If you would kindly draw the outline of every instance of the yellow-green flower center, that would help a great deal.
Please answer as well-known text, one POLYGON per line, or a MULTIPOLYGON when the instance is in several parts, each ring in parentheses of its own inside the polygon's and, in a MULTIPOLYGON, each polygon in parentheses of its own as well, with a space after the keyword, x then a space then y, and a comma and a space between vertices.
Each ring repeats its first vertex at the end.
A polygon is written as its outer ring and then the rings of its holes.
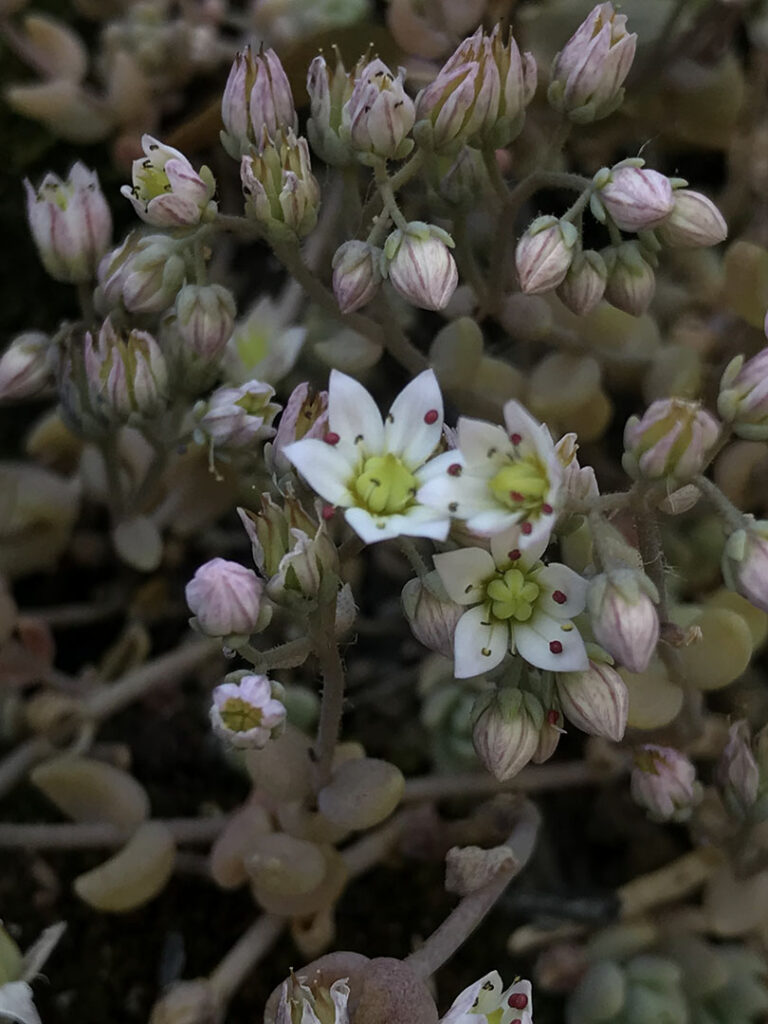
POLYGON ((170 182, 167 175, 164 170, 153 165, 147 160, 138 176, 142 198, 146 200, 150 200, 171 190, 170 182))
POLYGON ((250 392, 246 392, 243 396, 236 400, 234 404, 245 410, 248 415, 263 415, 265 412, 265 408, 268 403, 268 398, 263 394, 254 394, 250 392))
POLYGON ((540 509, 549 490, 549 481, 545 466, 534 456, 527 456, 513 461, 502 467, 489 482, 490 489, 496 499, 510 509, 527 513, 540 509))
POLYGON ((388 454, 381 456, 373 456, 366 459, 359 474, 350 487, 360 500, 360 505, 373 514, 384 515, 396 514, 404 510, 414 499, 418 485, 416 478, 404 464, 400 458, 392 454, 388 454))
POLYGON ((263 718, 261 709, 240 698, 233 697, 226 700, 219 710, 220 717, 226 728, 233 732, 245 732, 262 725, 263 718))
POLYGON ((524 622, 530 619, 540 592, 540 586, 518 569, 510 568, 491 580, 486 586, 486 597, 489 601, 493 617, 499 620, 514 619, 519 622, 524 622))

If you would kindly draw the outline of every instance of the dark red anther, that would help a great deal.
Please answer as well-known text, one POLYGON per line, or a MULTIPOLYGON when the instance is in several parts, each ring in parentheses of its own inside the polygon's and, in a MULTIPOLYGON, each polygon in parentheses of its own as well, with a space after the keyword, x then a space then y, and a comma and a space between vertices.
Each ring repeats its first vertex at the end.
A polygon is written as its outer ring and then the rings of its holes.
POLYGON ((461 475, 462 467, 460 463, 455 463, 448 466, 447 473, 452 476, 457 476, 461 475))
POLYGON ((521 532, 525 535, 530 535, 533 529, 532 523, 528 522, 523 522, 521 525, 521 532))
POLYGON ((508 1004, 511 1008, 524 1010, 528 1004, 528 997, 522 993, 514 993, 508 997, 508 1004))
MULTIPOLYGON (((547 714, 547 722, 551 725, 557 725, 559 719, 559 715, 558 711, 554 709, 550 709, 547 714)), ((519 1004, 515 1004, 515 1008, 518 1008, 522 1009, 527 1004, 523 1003, 521 1004, 517 1003, 519 1004)), ((521 997, 527 1000, 527 997, 523 996, 521 997)))
POLYGON ((553 592, 552 597, 555 602, 562 605, 567 602, 567 597, 561 590, 557 590, 553 592))
POLYGON ((431 409, 425 414, 424 418, 424 422, 428 425, 432 425, 437 422, 439 416, 439 412, 435 409, 431 409))
POLYGON ((520 444, 522 440, 522 436, 518 433, 514 433, 509 436, 512 444, 516 446, 520 444))
POLYGON ((550 651, 554 654, 560 654, 563 650, 563 646, 561 642, 557 640, 549 642, 549 647, 550 651))
POLYGON ((328 444, 333 446, 337 444, 340 440, 340 436, 337 432, 328 431, 324 436, 323 440, 328 444))
POLYGON ((548 503, 544 503, 541 507, 542 513, 547 515, 552 514, 553 510, 552 506, 548 503))
POLYGON ((321 515, 323 519, 327 521, 333 518, 337 509, 331 505, 327 505, 323 507, 321 515))
POLYGON ((514 491, 510 491, 509 494, 511 500, 515 502, 522 503, 524 500, 524 495, 520 492, 514 491))
POLYGON ((508 555, 510 561, 517 561, 521 557, 521 553, 519 549, 514 549, 510 551, 509 550, 508 555))

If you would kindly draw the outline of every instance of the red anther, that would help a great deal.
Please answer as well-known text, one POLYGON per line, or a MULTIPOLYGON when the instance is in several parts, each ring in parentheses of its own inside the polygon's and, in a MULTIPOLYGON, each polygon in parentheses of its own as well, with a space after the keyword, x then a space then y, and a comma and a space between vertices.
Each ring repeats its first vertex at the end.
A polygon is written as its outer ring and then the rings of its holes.
POLYGON ((431 425, 438 421, 439 413, 437 409, 432 409, 427 412, 424 417, 424 421, 427 425, 431 425))
POLYGON ((541 508, 542 513, 547 515, 552 514, 553 510, 552 506, 548 503, 544 503, 541 508))
POLYGON ((327 521, 333 518, 337 509, 331 505, 327 505, 323 507, 321 515, 323 519, 327 521))
POLYGON ((508 552, 508 556, 511 561, 516 561, 521 557, 521 553, 519 549, 514 549, 508 552))
MULTIPOLYGON (((547 722, 551 725, 557 725, 559 718, 559 713, 554 709, 550 709, 547 714, 547 722)), ((514 1008, 518 1008, 522 1009, 527 1004, 523 1003, 524 1004, 516 1004, 514 1008)), ((526 999, 527 997, 523 996, 522 998, 526 999)))
POLYGON ((550 651, 554 654, 560 654, 563 650, 563 646, 561 642, 557 640, 549 642, 549 647, 550 651))
POLYGON ((528 1004, 528 997, 522 993, 514 993, 508 997, 508 1004, 511 1008, 518 1009, 525 1009, 528 1004))
POLYGON ((455 463, 448 466, 447 473, 450 475, 455 476, 459 476, 461 473, 462 467, 460 463, 455 463))
POLYGON ((555 602, 559 604, 563 604, 567 602, 567 597, 561 590, 557 590, 553 592, 552 597, 555 602))
POLYGON ((518 433, 514 433, 509 436, 512 444, 516 446, 520 444, 522 440, 522 436, 518 433))
POLYGON ((336 445, 340 440, 340 436, 337 432, 328 431, 324 436, 323 440, 330 445, 336 445))
POLYGON ((510 491, 509 494, 511 500, 515 502, 522 503, 524 500, 524 495, 520 492, 514 491, 510 491))
POLYGON ((532 523, 528 522, 523 522, 521 525, 521 532, 525 535, 530 535, 533 529, 532 523))

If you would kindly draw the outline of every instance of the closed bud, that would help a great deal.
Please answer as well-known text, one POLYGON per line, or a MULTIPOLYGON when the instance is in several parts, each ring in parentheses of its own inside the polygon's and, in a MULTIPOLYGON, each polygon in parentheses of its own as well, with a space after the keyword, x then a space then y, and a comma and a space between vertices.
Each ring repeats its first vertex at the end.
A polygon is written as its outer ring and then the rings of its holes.
POLYGON ((646 258, 640 245, 635 242, 625 242, 617 246, 611 246, 602 252, 607 270, 607 279, 605 291, 605 298, 611 305, 633 316, 641 316, 648 308, 654 296, 656 283, 654 270, 646 258))
POLYGON ((319 812, 331 822, 345 829, 358 830, 370 828, 384 820, 394 811, 401 799, 404 787, 404 777, 397 767, 384 760, 363 757, 346 760, 334 771, 331 781, 319 791, 317 799, 319 812))
POLYGON ((633 479, 668 479, 676 484, 685 483, 700 473, 707 463, 711 452, 719 437, 720 427, 716 419, 697 403, 676 398, 658 399, 650 405, 642 417, 632 416, 627 422, 624 433, 625 452, 621 460, 625 470, 633 479))
POLYGON ((543 216, 535 219, 517 243, 515 255, 516 267, 522 291, 527 294, 536 294, 552 290, 563 282, 573 259, 579 233, 572 223, 549 216, 543 216))
POLYGON ((262 582, 254 572, 237 563, 220 558, 214 558, 198 568, 185 590, 186 601, 194 617, 193 624, 198 631, 211 637, 246 636, 256 631, 260 625, 263 588, 262 582))
POLYGON ((166 353, 171 363, 174 379, 183 390, 191 394, 199 393, 211 384, 218 374, 220 358, 233 331, 236 309, 234 297, 228 288, 214 284, 210 285, 187 285, 178 292, 175 307, 175 318, 163 339, 166 353))
POLYGON ((416 307, 433 310, 445 309, 458 284, 458 270, 449 249, 455 247, 452 238, 444 231, 436 226, 419 222, 410 222, 404 230, 396 230, 390 234, 385 243, 382 261, 382 272, 401 296, 416 307))
POLYGON ((401 596, 403 610, 414 636, 429 649, 450 659, 454 657, 454 635, 457 622, 464 612, 464 608, 451 600, 445 592, 438 573, 433 571, 422 581, 419 577, 415 577, 407 582, 403 588, 401 596))
POLYGON ((158 344, 149 332, 135 329, 125 332, 117 330, 111 318, 107 316, 95 338, 89 331, 85 337, 84 365, 92 407, 108 423, 126 423, 154 417, 162 411, 167 401, 168 380, 166 363, 158 344))
POLYGON ((328 411, 328 392, 315 390, 305 382, 296 386, 289 397, 283 410, 268 455, 268 466, 280 474, 288 473, 292 466, 282 453, 287 445, 302 439, 321 438, 327 433, 328 411))
POLYGON ((207 403, 200 403, 194 408, 199 418, 199 430, 216 448, 231 449, 243 449, 260 440, 272 437, 275 432, 271 424, 280 407, 271 401, 275 391, 270 385, 257 381, 251 381, 238 387, 222 387, 214 391, 207 403))
POLYGON ((740 817, 746 816, 757 799, 761 773, 751 748, 749 726, 745 720, 734 722, 730 727, 727 742, 718 766, 718 779, 727 806, 740 817))
POLYGON ((502 689, 489 698, 480 698, 474 710, 473 743, 477 754, 487 769, 500 781, 505 781, 515 776, 532 758, 538 748, 540 731, 544 721, 544 710, 536 698, 518 689, 502 689))
POLYGON ((25 178, 28 223, 46 272, 56 280, 68 283, 85 283, 94 279, 98 263, 109 245, 112 231, 112 221, 109 207, 100 188, 97 175, 78 162, 72 168, 65 182, 52 172, 47 174, 37 190, 25 178))
POLYGON ((617 14, 610 2, 596 5, 554 60, 548 98, 551 105, 577 123, 587 123, 608 116, 620 106, 624 95, 623 85, 634 59, 637 36, 626 31, 626 16, 617 14))
POLYGON ((734 531, 727 539, 721 565, 724 580, 728 588, 741 595, 756 607, 768 612, 768 520, 754 520, 750 517, 745 517, 746 528, 734 531))
POLYGON ((557 289, 557 295, 566 307, 576 315, 583 316, 595 309, 602 299, 605 292, 608 273, 603 257, 595 250, 585 250, 575 255, 562 282, 557 289))
POLYGON ((336 67, 331 72, 324 57, 320 55, 314 58, 309 67, 307 79, 307 91, 309 95, 311 115, 307 124, 307 132, 313 149, 328 165, 341 166, 352 162, 354 155, 349 141, 341 136, 342 110, 352 95, 354 84, 354 76, 346 72, 338 50, 336 49, 336 67))
POLYGON ((623 738, 627 722, 629 699, 627 687, 619 674, 608 663, 590 659, 589 668, 582 672, 560 673, 556 676, 557 691, 564 714, 575 725, 585 733, 618 742, 623 738))
POLYGON ((696 781, 696 771, 692 762, 676 749, 648 744, 639 748, 635 753, 635 764, 631 777, 631 794, 636 803, 645 808, 651 818, 658 821, 686 821, 701 796, 701 787, 696 781))
POLYGON ((545 712, 543 722, 539 731, 537 747, 531 759, 533 763, 538 764, 544 763, 554 754, 561 737, 565 733, 563 712, 555 707, 549 707, 545 712))
POLYGON ((645 671, 655 650, 659 637, 659 622, 655 604, 658 600, 658 594, 653 584, 641 570, 620 569, 596 576, 590 583, 587 593, 587 607, 596 641, 622 665, 634 672, 645 671))
POLYGON ((179 151, 145 134, 141 141, 145 156, 134 161, 132 167, 132 186, 124 185, 120 191, 132 204, 139 217, 147 223, 161 227, 178 227, 193 226, 216 214, 216 205, 212 198, 215 191, 215 181, 210 170, 205 166, 197 173, 187 158, 179 151))
POLYGON ((738 355, 728 364, 721 380, 718 401, 718 411, 723 419, 731 425, 735 434, 747 440, 760 441, 768 439, 768 347, 745 362, 744 356, 738 355))
POLYGON ((282 687, 262 675, 242 671, 230 674, 222 684, 214 688, 210 713, 212 727, 215 733, 233 747, 243 749, 264 747, 271 739, 280 736, 285 725, 286 709, 280 698, 283 694, 282 687))
POLYGON ((0 358, 0 400, 12 400, 33 397, 45 388, 51 379, 52 369, 49 337, 41 332, 30 331, 17 336, 12 341, 0 358))
POLYGON ((712 201, 702 194, 685 188, 673 190, 674 204, 672 210, 656 228, 657 237, 664 245, 683 248, 712 246, 724 242, 728 233, 727 225, 721 213, 712 201))
POLYGON ((381 281, 381 251, 364 241, 352 240, 342 244, 336 251, 332 260, 333 272, 332 283, 335 296, 342 313, 349 313, 367 304, 377 294, 381 281))
MULTIPOLYGON (((655 228, 672 212, 674 205, 673 191, 669 179, 658 172, 644 167, 644 161, 640 159, 631 159, 616 165, 612 170, 604 169, 596 174, 594 180, 596 187, 595 197, 617 226, 623 231, 634 232, 655 228)), ((596 213, 601 209, 596 205, 596 213)))
POLYGON ((360 64, 356 68, 352 94, 343 106, 340 135, 352 148, 362 162, 370 162, 371 157, 383 159, 401 159, 408 155, 414 144, 408 136, 414 123, 415 113, 414 103, 403 88, 405 70, 400 68, 396 77, 379 58, 360 64))
POLYGON ((309 151, 306 140, 290 130, 277 134, 274 140, 265 138, 260 154, 244 155, 241 162, 241 182, 246 199, 245 214, 261 224, 268 235, 280 240, 292 240, 306 236, 315 227, 320 199, 319 185, 312 173, 309 151))
POLYGON ((104 313, 122 303, 126 309, 135 313, 157 313, 166 309, 173 303, 186 275, 186 266, 177 242, 165 235, 144 235, 132 231, 118 248, 106 254, 98 266, 97 305, 104 313))
POLYGON ((221 110, 224 130, 221 134, 222 145, 230 156, 238 160, 254 146, 261 147, 265 138, 275 138, 278 132, 297 129, 297 118, 289 82, 277 54, 271 49, 261 49, 255 56, 247 45, 244 50, 237 53, 224 90, 221 110))

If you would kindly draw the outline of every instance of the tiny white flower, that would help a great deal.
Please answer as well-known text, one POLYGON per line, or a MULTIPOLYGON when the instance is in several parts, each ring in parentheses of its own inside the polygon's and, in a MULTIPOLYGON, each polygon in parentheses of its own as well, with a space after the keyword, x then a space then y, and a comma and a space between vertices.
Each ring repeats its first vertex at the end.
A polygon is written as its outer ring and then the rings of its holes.
POLYGON ((215 189, 215 181, 209 169, 203 166, 198 174, 183 153, 146 134, 142 138, 142 146, 145 156, 134 161, 132 167, 132 186, 124 185, 120 191, 132 204, 140 218, 150 224, 161 227, 191 226, 199 223, 202 217, 217 208, 212 199, 215 189))
POLYGON ((494 535, 514 525, 520 525, 520 549, 541 545, 543 550, 554 526, 563 476, 563 468, 547 428, 538 422, 517 401, 509 401, 503 409, 506 428, 480 420, 460 418, 457 425, 457 449, 439 456, 432 467, 431 478, 418 493, 419 502, 463 520, 471 531, 482 536, 494 535))
POLYGON ((481 548, 463 548, 434 556, 434 564, 449 596, 460 605, 471 606, 458 622, 454 637, 455 677, 464 679, 489 671, 500 663, 507 652, 516 653, 532 665, 550 671, 579 671, 588 668, 588 657, 583 640, 571 619, 585 608, 587 581, 566 566, 558 563, 545 564, 539 559, 547 545, 547 538, 540 536, 537 543, 522 550, 522 527, 513 527, 490 538, 490 552, 481 548))
POLYGON ((286 714, 286 707, 272 696, 272 682, 264 675, 246 674, 236 682, 225 682, 214 689, 210 717, 214 732, 232 746, 240 748, 263 748, 272 736, 274 730, 283 726, 286 714))
POLYGON ((439 1024, 533 1024, 532 991, 531 982, 524 980, 518 980, 505 991, 500 975, 494 970, 471 985, 458 996, 445 1016, 440 1019, 439 1024))
POLYGON ((312 983, 306 978, 292 974, 291 978, 283 983, 276 1018, 276 1024, 349 1024, 348 1002, 350 991, 347 978, 337 979, 328 988, 316 982, 312 983))
POLYGON ((443 424, 443 401, 436 378, 431 370, 423 371, 397 396, 384 422, 370 393, 353 378, 333 369, 330 378, 328 404, 328 428, 323 440, 306 438, 284 448, 284 454, 317 493, 333 505, 344 508, 346 521, 367 544, 403 535, 445 540, 449 529, 449 517, 444 511, 423 506, 417 498, 418 490, 431 478, 436 460, 428 461, 440 442, 443 424))

